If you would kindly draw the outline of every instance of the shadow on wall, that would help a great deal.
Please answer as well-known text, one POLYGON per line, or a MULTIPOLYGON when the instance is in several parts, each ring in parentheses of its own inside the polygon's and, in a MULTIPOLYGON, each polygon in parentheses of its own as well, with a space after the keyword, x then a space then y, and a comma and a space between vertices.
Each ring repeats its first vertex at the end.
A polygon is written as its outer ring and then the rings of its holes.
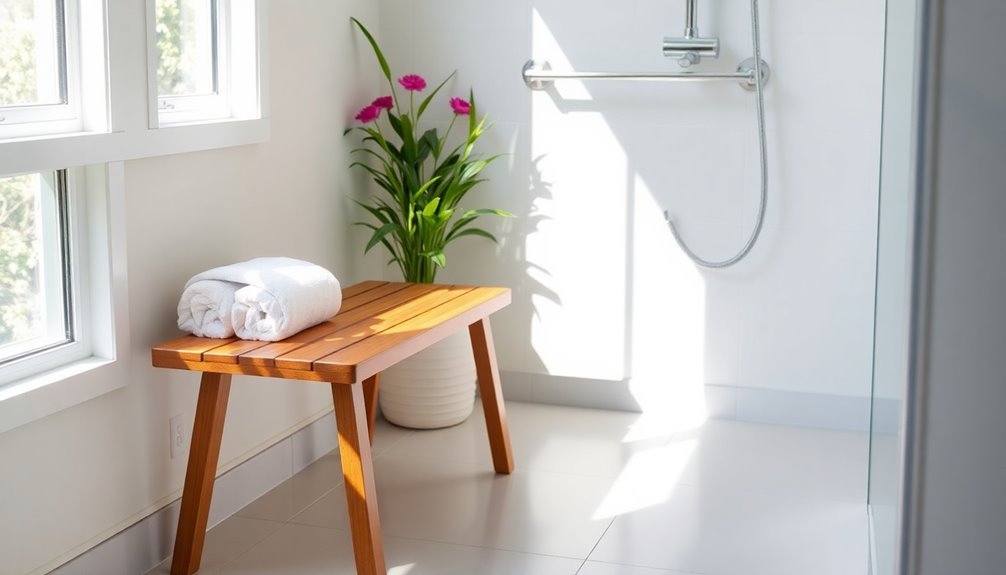
MULTIPOLYGON (((531 328, 540 318, 537 305, 544 300, 561 308, 562 302, 559 293, 549 286, 552 276, 548 269, 514 253, 515 261, 523 262, 525 269, 522 282, 515 295, 515 299, 519 298, 522 304, 518 306, 524 317, 518 319, 519 324, 527 328, 527 341, 531 343, 533 336, 531 328)), ((539 166, 544 157, 538 156, 531 161, 528 179, 528 191, 525 211, 521 212, 524 219, 524 237, 520 243, 526 255, 526 238, 539 232, 540 226, 551 218, 540 207, 540 202, 552 199, 551 183, 545 180, 539 166)), ((533 373, 541 373, 547 370, 542 358, 530 345, 524 363, 524 370, 533 373)))

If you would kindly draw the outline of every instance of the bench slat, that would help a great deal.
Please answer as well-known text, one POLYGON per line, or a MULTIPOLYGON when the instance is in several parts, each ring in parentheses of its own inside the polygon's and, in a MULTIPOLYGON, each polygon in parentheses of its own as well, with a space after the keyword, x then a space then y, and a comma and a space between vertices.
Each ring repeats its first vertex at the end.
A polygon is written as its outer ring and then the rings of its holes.
POLYGON ((411 284, 398 282, 394 283, 384 282, 384 283, 371 289, 349 296, 344 295, 342 304, 339 311, 336 316, 347 311, 351 310, 406 288, 411 284))
MULTIPOLYGON (((339 314, 326 322, 303 331, 282 341, 273 343, 245 354, 239 360, 240 364, 272 367, 276 365, 276 359, 324 339, 334 333, 372 317, 376 314, 407 301, 431 290, 430 286, 404 284, 391 284, 402 288, 354 309, 339 314)), ((294 369, 310 369, 309 364, 294 369)))
POLYGON ((374 280, 367 280, 342 289, 342 294, 343 300, 345 300, 365 292, 387 284, 390 282, 374 280))
POLYGON ((313 371, 330 374, 334 381, 349 383, 371 376, 476 321, 510 304, 510 291, 506 288, 473 288, 458 296, 370 336, 313 362, 313 371))
POLYGON ((303 381, 301 380, 330 383, 330 379, 326 374, 300 370, 287 370, 262 366, 248 366, 216 362, 208 362, 185 360, 175 357, 167 357, 154 364, 155 367, 204 372, 280 378, 285 379, 303 381))
POLYGON ((202 361, 238 364, 238 359, 242 354, 251 352, 268 344, 269 342, 253 340, 239 340, 217 347, 202 354, 202 361))
POLYGON ((156 365, 157 357, 176 358, 198 361, 202 359, 203 353, 224 345, 237 341, 237 338, 218 339, 204 338, 190 335, 181 337, 159 345, 151 351, 156 365))
POLYGON ((282 368, 291 369, 311 370, 314 361, 331 354, 336 351, 401 323, 412 317, 458 297, 473 288, 467 287, 425 285, 429 289, 424 293, 405 299, 399 304, 367 317, 359 318, 356 322, 330 334, 319 340, 276 358, 275 365, 282 368))

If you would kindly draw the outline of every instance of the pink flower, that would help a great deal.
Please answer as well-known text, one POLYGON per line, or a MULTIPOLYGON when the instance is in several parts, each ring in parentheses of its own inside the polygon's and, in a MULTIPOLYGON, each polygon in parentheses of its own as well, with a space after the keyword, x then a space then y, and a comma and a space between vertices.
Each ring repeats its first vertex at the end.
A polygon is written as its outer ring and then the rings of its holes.
POLYGON ((380 114, 380 108, 373 104, 365 107, 355 116, 355 119, 365 124, 369 123, 377 119, 380 114))
POLYGON ((392 109, 394 106, 394 102, 392 96, 384 96, 376 98, 371 105, 380 109, 392 109))
POLYGON ((421 76, 413 74, 402 76, 398 81, 406 90, 413 91, 421 91, 426 88, 426 81, 421 76))
POLYGON ((453 111, 457 115, 469 115, 470 111, 470 103, 462 98, 455 97, 450 99, 449 103, 453 111))

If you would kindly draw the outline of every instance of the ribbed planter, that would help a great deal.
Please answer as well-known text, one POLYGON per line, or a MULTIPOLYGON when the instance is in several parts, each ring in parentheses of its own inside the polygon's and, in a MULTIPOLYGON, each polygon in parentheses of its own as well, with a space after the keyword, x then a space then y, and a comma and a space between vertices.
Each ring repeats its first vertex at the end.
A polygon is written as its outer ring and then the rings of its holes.
POLYGON ((381 411, 387 420, 399 426, 420 429, 442 428, 458 424, 465 420, 473 411, 477 376, 468 331, 464 330, 452 335, 382 372, 380 378, 379 400, 381 411))

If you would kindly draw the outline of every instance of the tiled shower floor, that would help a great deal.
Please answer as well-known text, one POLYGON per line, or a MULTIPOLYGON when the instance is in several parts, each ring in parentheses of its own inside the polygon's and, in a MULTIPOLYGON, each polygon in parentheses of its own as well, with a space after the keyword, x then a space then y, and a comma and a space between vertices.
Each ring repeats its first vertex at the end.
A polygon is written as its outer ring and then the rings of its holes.
MULTIPOLYGON (((374 464, 389 575, 866 575, 868 559, 866 501, 866 434, 711 420, 694 429, 669 432, 661 422, 648 422, 638 414, 509 402, 507 406, 517 470, 510 477, 493 474, 480 410, 460 426, 436 431, 409 431, 380 421, 374 447, 374 464)), ((332 452, 209 531, 201 574, 355 575, 338 454, 332 452)), ((170 559, 149 573, 168 573, 170 559)))

